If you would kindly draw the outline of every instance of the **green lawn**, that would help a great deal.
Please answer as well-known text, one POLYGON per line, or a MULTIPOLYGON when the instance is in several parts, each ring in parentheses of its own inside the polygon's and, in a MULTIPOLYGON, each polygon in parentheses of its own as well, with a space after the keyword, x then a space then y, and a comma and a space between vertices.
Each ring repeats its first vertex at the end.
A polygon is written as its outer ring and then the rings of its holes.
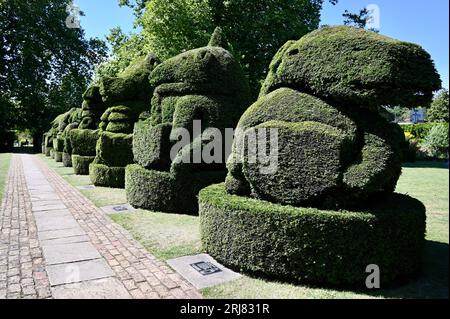
MULTIPOLYGON (((449 195, 448 189, 449 183, 448 170, 444 168, 442 163, 419 162, 405 166, 397 188, 397 192, 408 194, 421 200, 427 208, 427 241, 425 249, 423 273, 418 279, 404 285, 374 292, 362 291, 337 290, 282 283, 244 276, 240 279, 229 283, 201 290, 205 298, 297 298, 448 298, 448 291, 449 195)), ((154 255, 164 260, 179 256, 194 254, 201 252, 198 217, 150 212, 141 210, 126 214, 114 214, 110 216, 113 220, 124 227, 154 255)), ((125 190, 102 188, 97 188, 93 190, 85 190, 81 192, 99 207, 108 205, 126 203, 125 190)), ((88 177, 74 175, 71 168, 62 168, 60 163, 41 156, 53 168, 74 186, 91 184, 88 177)))
POLYGON ((8 174, 9 166, 10 166, 11 154, 9 153, 0 153, 0 206, 1 206, 6 184, 6 179, 8 174))
MULTIPOLYGON (((94 189, 84 190, 80 190, 80 192, 94 203, 98 207, 108 206, 109 205, 122 204, 126 203, 126 198, 124 190, 120 189, 116 189, 97 187, 94 189)), ((82 176, 74 174, 73 168, 68 167, 64 167, 62 163, 57 163, 52 159, 41 154, 38 155, 42 159, 53 169, 64 178, 67 182, 73 186, 82 186, 91 185, 91 182, 89 176, 82 176)))

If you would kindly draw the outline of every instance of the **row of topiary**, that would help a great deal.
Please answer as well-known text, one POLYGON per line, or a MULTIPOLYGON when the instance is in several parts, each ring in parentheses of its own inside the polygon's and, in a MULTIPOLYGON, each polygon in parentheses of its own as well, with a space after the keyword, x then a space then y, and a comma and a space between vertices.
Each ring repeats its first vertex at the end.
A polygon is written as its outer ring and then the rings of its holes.
MULTIPOLYGON (((381 280, 384 284, 419 271, 425 230, 425 209, 419 201, 404 195, 393 194, 400 174, 405 140, 400 127, 385 120, 377 111, 381 105, 423 105, 431 100, 433 91, 440 87, 440 80, 429 55, 419 46, 399 41, 371 32, 350 27, 325 27, 298 40, 286 43, 274 57, 258 100, 250 106, 248 85, 239 65, 230 52, 220 29, 216 30, 208 46, 186 52, 160 63, 152 56, 132 66, 122 74, 90 88, 84 96, 81 125, 65 134, 63 154, 71 155, 75 173, 90 174, 93 184, 114 187, 125 187, 128 201, 134 206, 156 211, 200 214, 203 248, 224 264, 241 271, 297 281, 330 284, 363 285, 367 276, 366 267, 370 264, 378 265, 382 273, 381 280), (272 129, 277 131, 277 167, 272 173, 263 173, 267 163, 251 160, 249 154, 258 152, 245 142, 251 132, 265 132, 272 129), (198 148, 214 140, 211 127, 223 134, 226 128, 238 128, 226 168, 224 162, 229 150, 224 140, 220 142, 222 162, 192 162, 198 148), (173 149, 179 140, 180 127, 188 131, 193 139, 174 153, 173 149), (194 128, 194 120, 202 121, 202 128, 198 133, 194 128)), ((45 150, 58 135, 52 130, 46 135, 45 150)))

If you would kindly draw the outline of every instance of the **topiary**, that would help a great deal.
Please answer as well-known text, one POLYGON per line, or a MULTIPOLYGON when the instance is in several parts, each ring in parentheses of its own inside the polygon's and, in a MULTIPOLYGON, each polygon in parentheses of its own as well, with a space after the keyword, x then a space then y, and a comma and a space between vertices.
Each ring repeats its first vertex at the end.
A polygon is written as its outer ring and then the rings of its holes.
POLYGON ((99 130, 81 129, 72 129, 68 134, 68 143, 64 146, 66 146, 66 151, 70 150, 72 165, 74 168, 75 174, 80 175, 89 175, 89 166, 95 158, 96 150, 96 145, 99 133, 99 130))
POLYGON ((73 134, 68 135, 68 138, 65 143, 65 151, 66 155, 63 154, 63 161, 68 165, 72 164, 77 175, 89 175, 89 166, 93 161, 95 157, 95 148, 98 136, 98 129, 101 116, 105 111, 108 105, 103 102, 100 92, 100 87, 97 85, 90 85, 83 95, 83 101, 81 109, 81 120, 78 129, 86 132, 81 132, 77 131, 73 134), (73 162, 76 158, 77 163, 73 162))
POLYGON ((132 135, 134 123, 138 121, 140 114, 147 108, 153 93, 153 88, 150 84, 148 78, 155 66, 159 61, 154 55, 150 54, 148 56, 135 62, 116 78, 104 79, 100 84, 100 90, 104 103, 111 105, 101 116, 100 130, 96 148, 96 157, 90 168, 90 177, 93 185, 121 188, 125 187, 125 166, 133 163, 132 143, 133 135, 132 135))
POLYGON ((371 263, 381 266, 382 282, 388 283, 402 276, 411 276, 419 269, 422 244, 424 240, 425 216, 423 205, 418 201, 393 193, 401 171, 402 154, 406 146, 404 134, 399 125, 390 123, 378 113, 378 109, 383 105, 430 103, 433 91, 440 86, 439 77, 428 54, 417 45, 402 42, 365 30, 342 26, 322 28, 298 40, 286 43, 275 56, 258 100, 243 114, 237 126, 233 150, 228 162, 228 173, 224 186, 211 186, 200 193, 200 214, 204 249, 217 259, 234 268, 282 278, 324 284, 364 284, 365 267, 371 263), (259 160, 268 152, 270 162, 259 160), (258 143, 268 141, 262 147, 252 141, 258 137, 258 143))
POLYGON ((309 34, 296 41, 289 41, 278 51, 271 63, 268 76, 260 93, 261 97, 278 88, 288 84, 292 87, 321 98, 331 100, 341 105, 355 106, 376 107, 383 105, 401 105, 411 107, 429 105, 433 96, 433 92, 441 87, 441 81, 429 54, 418 45, 397 40, 372 32, 357 28, 346 26, 337 27, 324 27, 309 34))
POLYGON ((425 207, 417 200, 405 195, 393 194, 368 202, 363 210, 350 210, 334 211, 282 205, 241 196, 230 195, 222 184, 210 186, 200 191, 199 196, 202 247, 221 263, 238 271, 262 275, 273 278, 311 284, 364 286, 367 275, 366 267, 371 264, 379 265, 381 272, 381 282, 383 286, 395 280, 416 274, 421 268, 421 255, 425 231, 425 207))
MULTIPOLYGON (((135 162, 141 167, 128 166, 126 170, 126 183, 127 199, 133 206, 170 212, 196 213, 198 209, 196 195, 199 189, 212 183, 220 181, 225 172, 224 155, 220 163, 207 163, 201 160, 200 163, 192 164, 178 161, 186 154, 190 155, 195 149, 194 145, 207 143, 210 137, 203 131, 209 127, 213 127, 223 132, 227 128, 233 128, 243 111, 249 105, 250 96, 248 83, 238 63, 228 50, 217 46, 208 46, 185 52, 163 62, 154 69, 150 77, 150 82, 155 88, 151 104, 151 115, 136 123, 133 138, 133 150, 135 162), (177 141, 180 128, 186 129, 194 140, 170 155, 172 148, 177 141), (193 120, 200 120, 202 129, 194 133, 193 120), (195 173, 205 171, 210 173, 208 178, 199 179, 195 173), (152 183, 165 186, 155 192, 152 183), (173 198, 173 203, 166 198, 173 198), (146 184, 149 187, 139 187, 146 184)), ((216 31, 211 44, 227 43, 216 31)), ((219 144, 222 149, 222 154, 227 154, 224 141, 219 144)))
POLYGON ((432 90, 437 88, 440 81, 428 54, 418 46, 391 39, 372 32, 350 27, 325 27, 308 35, 297 41, 291 41, 284 45, 275 56, 257 102, 250 107, 241 118, 237 127, 236 141, 243 141, 246 131, 266 127, 268 122, 279 121, 271 127, 279 127, 280 143, 279 170, 274 174, 259 174, 261 163, 250 164, 242 155, 246 152, 243 143, 235 144, 228 166, 229 172, 226 183, 228 190, 233 193, 270 200, 285 204, 329 207, 343 207, 363 202, 374 193, 392 192, 401 173, 402 151, 405 147, 404 135, 398 125, 387 122, 377 111, 381 104, 394 104, 401 100, 413 103, 424 102, 425 97, 432 98, 432 90), (407 62, 396 62, 396 57, 403 54, 407 62), (299 123, 312 122, 304 128, 299 128, 299 123), (430 80, 424 84, 423 75, 429 75, 430 80), (299 147, 293 152, 291 140, 299 147), (321 178, 316 176, 320 164, 321 178), (417 80, 411 75, 422 74, 417 80), (408 82, 408 90, 402 86, 408 82), (370 61, 362 57, 373 57, 370 61))

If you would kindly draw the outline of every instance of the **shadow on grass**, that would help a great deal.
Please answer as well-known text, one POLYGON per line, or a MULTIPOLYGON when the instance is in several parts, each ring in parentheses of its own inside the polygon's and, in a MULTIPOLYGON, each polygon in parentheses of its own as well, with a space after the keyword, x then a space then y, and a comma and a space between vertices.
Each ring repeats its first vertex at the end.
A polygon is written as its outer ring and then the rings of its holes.
MULTIPOLYGON (((306 288, 332 290, 338 293, 353 293, 363 297, 364 295, 378 298, 397 299, 449 299, 449 244, 432 241, 426 241, 423 257, 423 265, 422 272, 416 277, 378 290, 368 290, 367 288, 353 287, 328 286, 291 282, 268 277, 262 274, 252 273, 244 273, 250 278, 267 280, 274 283, 289 284, 306 288)), ((235 271, 239 273, 239 269, 228 267, 235 271)))
POLYGON ((424 257, 422 273, 415 280, 408 283, 405 283, 400 286, 395 286, 377 291, 372 293, 368 293, 368 295, 384 297, 385 298, 397 298, 420 299, 449 299, 449 245, 445 243, 430 241, 426 241, 424 253, 424 257))
POLYGON ((403 166, 405 168, 436 168, 447 169, 449 168, 449 164, 448 161, 419 161, 415 162, 403 163, 402 167, 403 166))

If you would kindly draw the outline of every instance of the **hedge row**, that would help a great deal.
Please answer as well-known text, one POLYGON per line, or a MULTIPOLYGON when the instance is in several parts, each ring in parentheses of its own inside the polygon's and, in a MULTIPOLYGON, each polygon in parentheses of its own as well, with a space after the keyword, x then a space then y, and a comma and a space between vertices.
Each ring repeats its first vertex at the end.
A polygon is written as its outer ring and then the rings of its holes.
POLYGON ((56 162, 63 162, 63 152, 61 152, 54 150, 54 158, 56 162))
POLYGON ((75 174, 78 175, 89 175, 89 168, 90 164, 94 161, 95 157, 96 156, 84 156, 73 154, 72 157, 72 165, 74 169, 75 174))
POLYGON ((155 211, 160 211, 172 213, 195 214, 198 212, 198 206, 197 195, 200 190, 207 186, 224 180, 227 171, 199 172, 194 173, 187 176, 174 176, 173 173, 153 170, 148 170, 138 165, 134 164, 126 166, 125 180, 127 199, 129 203, 135 207, 155 211))
POLYGON ((91 156, 95 156, 96 152, 96 147, 98 136, 99 130, 79 129, 75 129, 70 131, 69 135, 71 151, 70 153, 73 155, 91 156))
POLYGON ((100 164, 93 162, 89 167, 89 174, 92 184, 99 186, 115 188, 125 188, 125 167, 111 167, 106 165, 100 164))
POLYGON ((72 167, 72 155, 64 151, 62 154, 62 162, 64 167, 72 167))
POLYGON ((405 195, 393 194, 368 204, 364 211, 330 211, 308 208, 285 206, 264 201, 227 194, 223 184, 210 186, 200 191, 199 196, 202 248, 226 266, 239 271, 285 280, 305 283, 364 286, 367 275, 365 271, 368 265, 375 264, 380 267, 382 286, 397 279, 415 275, 420 269, 425 230, 425 209, 421 202, 405 195))

